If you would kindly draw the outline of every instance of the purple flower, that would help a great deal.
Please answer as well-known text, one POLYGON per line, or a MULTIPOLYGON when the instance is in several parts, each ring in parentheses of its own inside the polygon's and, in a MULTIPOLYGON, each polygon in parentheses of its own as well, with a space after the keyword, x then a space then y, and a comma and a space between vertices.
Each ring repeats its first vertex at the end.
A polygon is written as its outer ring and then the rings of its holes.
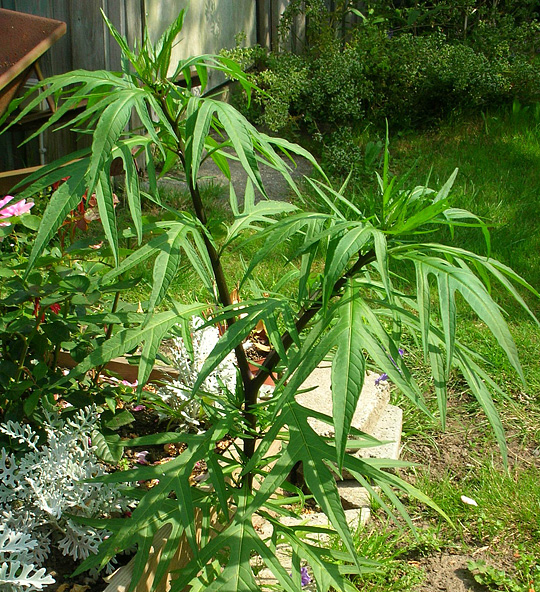
POLYGON ((301 583, 302 587, 306 586, 311 582, 311 578, 308 572, 308 568, 304 566, 305 567, 301 567, 301 583))
POLYGON ((375 385, 378 386, 380 383, 388 380, 388 376, 386 373, 382 373, 375 381, 375 385))
POLYGON ((404 351, 401 347, 400 349, 399 347, 398 352, 401 358, 402 356, 403 358, 404 352, 404 351))
MULTIPOLYGON (((311 578, 308 572, 308 568, 306 566, 302 567, 301 567, 300 571, 301 579, 301 586, 304 587, 308 585, 311 581, 311 578)), ((292 573, 290 573, 289 576, 292 577, 292 573)))
POLYGON ((146 457, 149 453, 149 451, 145 450, 138 452, 136 456, 136 462, 140 464, 149 464, 148 459, 147 461, 146 457))

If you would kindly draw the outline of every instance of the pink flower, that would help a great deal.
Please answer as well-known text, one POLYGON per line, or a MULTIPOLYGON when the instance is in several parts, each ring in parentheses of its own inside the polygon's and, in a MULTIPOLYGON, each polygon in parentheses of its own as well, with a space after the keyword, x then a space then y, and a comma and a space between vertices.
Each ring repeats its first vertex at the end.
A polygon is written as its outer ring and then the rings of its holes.
MULTIPOLYGON (((30 202, 27 203, 26 200, 22 200, 12 205, 5 207, 9 202, 15 198, 9 195, 0 200, 0 220, 8 219, 15 216, 19 216, 30 211, 30 210, 34 205, 34 203, 30 202)), ((10 222, 0 222, 0 226, 6 226, 10 225, 10 222)))
POLYGON ((136 456, 136 462, 140 464, 149 464, 149 462, 146 457, 149 453, 149 451, 144 450, 139 452, 138 452, 136 456))
POLYGON ((132 411, 136 412, 145 410, 147 408, 144 405, 140 404, 132 408, 132 411))
POLYGON ((133 381, 135 382, 130 382, 126 380, 122 380, 121 383, 122 385, 134 388, 138 386, 138 380, 133 381))

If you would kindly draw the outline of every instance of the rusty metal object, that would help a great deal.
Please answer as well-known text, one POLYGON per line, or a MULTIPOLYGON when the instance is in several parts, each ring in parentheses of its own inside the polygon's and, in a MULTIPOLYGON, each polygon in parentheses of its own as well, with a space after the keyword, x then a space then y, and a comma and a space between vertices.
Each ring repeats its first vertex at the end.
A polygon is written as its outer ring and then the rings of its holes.
POLYGON ((0 30, 2 34, 2 42, 0 46, 0 91, 7 87, 27 69, 57 41, 66 31, 66 23, 59 21, 4 9, 0 9, 0 30))
POLYGON ((66 24, 60 21, 17 12, 4 9, 0 9, 0 30, 2 34, 2 42, 0 46, 0 116, 6 111, 10 102, 16 96, 19 89, 25 82, 37 59, 47 51, 66 31, 66 24))

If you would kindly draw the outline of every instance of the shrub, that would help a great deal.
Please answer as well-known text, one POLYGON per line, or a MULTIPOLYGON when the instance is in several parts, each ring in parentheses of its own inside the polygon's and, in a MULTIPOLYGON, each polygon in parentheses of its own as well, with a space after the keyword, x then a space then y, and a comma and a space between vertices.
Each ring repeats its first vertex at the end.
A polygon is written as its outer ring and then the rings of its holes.
MULTIPOLYGON (((518 100, 528 102, 540 99, 540 67, 536 55, 538 28, 533 2, 524 6, 511 1, 489 12, 485 6, 473 11, 469 5, 449 0, 434 7, 427 3, 402 4, 400 10, 385 2, 367 6, 361 19, 354 23, 351 19, 351 2, 338 2, 334 11, 329 11, 321 0, 311 0, 304 7, 307 22, 306 45, 301 55, 294 55, 285 49, 262 56, 260 48, 253 50, 257 57, 257 68, 248 75, 266 94, 255 93, 256 110, 243 109, 253 120, 277 131, 301 125, 311 133, 319 131, 326 149, 322 152, 336 172, 346 173, 351 159, 342 160, 333 156, 328 147, 336 143, 327 134, 348 135, 357 139, 360 130, 371 123, 381 128, 387 118, 393 129, 430 125, 454 111, 469 111, 518 100), (468 23, 465 37, 463 28, 468 23)), ((303 11, 301 2, 291 2, 284 14, 280 30, 285 38, 294 20, 303 11)), ((239 48, 228 55, 242 54, 244 61, 249 50, 239 48)), ((347 145, 354 154, 354 141, 347 145)))
POLYGON ((99 421, 95 409, 87 408, 60 418, 55 414, 45 413, 43 428, 45 435, 44 442, 29 425, 11 421, 0 424, 0 432, 11 439, 15 452, 0 448, 0 513, 2 520, 0 527, 0 583, 5 591, 41 590, 43 586, 54 583, 54 579, 45 573, 44 566, 53 543, 63 554, 80 561, 95 553, 108 532, 79 524, 76 517, 101 518, 121 514, 127 505, 117 486, 86 481, 104 473, 90 441, 99 421))

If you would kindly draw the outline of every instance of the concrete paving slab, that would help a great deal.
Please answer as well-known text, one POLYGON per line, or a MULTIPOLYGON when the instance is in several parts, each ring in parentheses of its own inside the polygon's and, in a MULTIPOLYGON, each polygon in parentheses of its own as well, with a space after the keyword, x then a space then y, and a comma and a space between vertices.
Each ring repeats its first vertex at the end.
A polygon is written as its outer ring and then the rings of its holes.
MULTIPOLYGON (((387 405, 390 397, 388 385, 385 383, 375 384, 378 374, 371 372, 367 372, 363 387, 358 401, 357 408, 352 421, 353 427, 370 434, 387 405)), ((313 389, 297 395, 296 400, 303 406, 333 417, 334 413, 333 406, 331 384, 331 364, 324 362, 310 375, 302 385, 301 389, 313 389)), ((333 426, 311 417, 309 422, 313 429, 323 436, 330 436, 334 434, 333 426)))
POLYGON ((370 496, 366 488, 362 487, 355 479, 351 479, 347 480, 337 482, 338 489, 342 502, 344 509, 361 509, 365 508, 370 509, 370 496))
POLYGON ((360 449, 354 454, 359 458, 384 458, 397 460, 399 458, 401 449, 401 439, 403 416, 402 408, 392 405, 387 405, 380 417, 371 434, 380 441, 385 441, 389 443, 380 446, 360 449))
MULTIPOLYGON (((378 422, 370 434, 379 440, 387 443, 379 446, 359 449, 353 454, 358 458, 399 459, 401 448, 401 439, 403 412, 399 407, 391 405, 387 405, 382 414, 378 422)), ((343 469, 343 480, 350 480, 354 477, 345 469, 343 469)))

